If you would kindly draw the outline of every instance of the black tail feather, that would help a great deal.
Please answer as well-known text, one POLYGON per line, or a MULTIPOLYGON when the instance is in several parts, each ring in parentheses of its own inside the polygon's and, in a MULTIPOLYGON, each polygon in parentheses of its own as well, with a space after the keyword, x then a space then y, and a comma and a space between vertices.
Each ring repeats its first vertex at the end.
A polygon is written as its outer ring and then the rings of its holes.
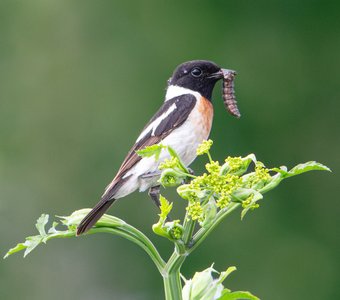
POLYGON ((102 200, 99 202, 97 204, 84 218, 80 223, 77 228, 77 236, 87 232, 102 216, 112 204, 115 200, 116 199, 112 199, 104 201, 102 200))

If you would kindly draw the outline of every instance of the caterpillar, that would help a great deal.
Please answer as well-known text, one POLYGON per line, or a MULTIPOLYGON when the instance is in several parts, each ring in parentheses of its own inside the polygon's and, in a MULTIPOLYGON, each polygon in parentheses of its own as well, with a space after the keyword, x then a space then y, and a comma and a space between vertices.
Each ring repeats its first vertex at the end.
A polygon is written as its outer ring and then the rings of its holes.
POLYGON ((238 118, 241 116, 241 115, 237 106, 237 103, 235 95, 234 86, 234 77, 236 76, 236 72, 232 70, 230 70, 224 69, 223 72, 224 76, 223 83, 223 95, 224 104, 228 112, 232 115, 238 118))

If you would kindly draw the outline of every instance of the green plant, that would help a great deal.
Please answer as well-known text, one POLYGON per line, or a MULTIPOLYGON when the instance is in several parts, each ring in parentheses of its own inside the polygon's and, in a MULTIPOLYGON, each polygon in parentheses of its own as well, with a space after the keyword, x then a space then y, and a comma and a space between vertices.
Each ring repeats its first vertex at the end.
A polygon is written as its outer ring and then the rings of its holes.
MULTIPOLYGON (((147 236, 137 229, 118 218, 105 214, 87 234, 92 234, 102 232, 109 233, 123 237, 133 242, 142 248, 150 257, 158 269, 164 280, 165 299, 170 300, 202 300, 260 299, 248 292, 238 291, 234 292, 224 287, 222 283, 229 274, 237 268, 230 267, 217 278, 213 277, 212 273, 218 273, 211 267, 197 273, 189 280, 182 278, 185 284, 182 289, 180 269, 187 256, 197 248, 220 222, 236 209, 241 208, 241 220, 249 212, 259 207, 259 201, 263 198, 263 194, 276 187, 284 179, 312 170, 322 170, 331 171, 326 166, 313 161, 298 165, 288 171, 286 167, 274 168, 269 169, 252 154, 245 157, 227 157, 223 164, 213 160, 209 151, 213 141, 209 140, 202 143, 197 150, 198 155, 206 154, 209 160, 205 167, 207 172, 199 176, 192 175, 182 162, 174 150, 170 146, 157 145, 151 146, 138 152, 140 156, 159 158, 161 151, 168 151, 171 156, 159 165, 162 172, 159 182, 166 187, 177 186, 177 192, 181 198, 187 201, 185 219, 169 221, 168 216, 174 205, 160 195, 161 210, 158 222, 152 227, 155 234, 162 236, 174 244, 174 251, 167 261, 163 259, 154 245, 147 236), (250 164, 254 164, 254 170, 249 172, 250 164)), ((53 222, 52 226, 48 231, 44 230, 50 216, 43 214, 37 221, 36 226, 39 235, 27 237, 24 243, 20 243, 8 251, 5 257, 25 249, 24 257, 38 245, 54 238, 75 237, 77 225, 89 211, 88 209, 77 210, 68 217, 59 217, 62 225, 66 226, 65 230, 57 230, 58 222, 53 222)))

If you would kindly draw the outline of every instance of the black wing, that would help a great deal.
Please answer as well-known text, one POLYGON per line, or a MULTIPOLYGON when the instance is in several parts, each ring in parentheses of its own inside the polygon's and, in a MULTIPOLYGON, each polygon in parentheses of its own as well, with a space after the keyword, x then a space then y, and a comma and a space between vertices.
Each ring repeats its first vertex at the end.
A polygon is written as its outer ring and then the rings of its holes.
POLYGON ((136 151, 144 148, 148 146, 156 144, 160 142, 174 130, 183 124, 194 107, 196 103, 196 97, 190 94, 185 94, 166 101, 144 128, 136 143, 130 150, 113 181, 110 185, 111 186, 102 197, 109 198, 113 194, 113 190, 117 182, 119 182, 126 172, 130 169, 142 158, 136 154, 136 151), (151 127, 153 123, 155 126, 151 127))

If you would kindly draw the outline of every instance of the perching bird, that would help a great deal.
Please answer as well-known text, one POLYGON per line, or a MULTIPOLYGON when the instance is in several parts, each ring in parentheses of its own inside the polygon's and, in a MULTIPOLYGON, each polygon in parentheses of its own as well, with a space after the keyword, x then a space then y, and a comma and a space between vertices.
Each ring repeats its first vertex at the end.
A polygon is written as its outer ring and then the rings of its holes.
POLYGON ((112 204, 117 199, 124 197, 138 189, 142 191, 150 189, 149 195, 157 202, 157 197, 159 193, 159 185, 158 180, 160 176, 158 169, 160 162, 169 157, 167 151, 163 150, 158 161, 151 157, 141 157, 137 155, 136 151, 155 144, 169 145, 176 151, 185 165, 189 166, 196 157, 196 150, 199 144, 209 136, 213 118, 213 107, 211 102, 212 92, 216 82, 222 79, 227 70, 222 69, 213 62, 201 60, 196 60, 183 63, 177 67, 168 82, 164 103, 144 128, 126 157, 113 180, 106 188, 100 200, 87 216, 82 220, 77 229, 77 235, 87 232, 100 218, 112 204))

